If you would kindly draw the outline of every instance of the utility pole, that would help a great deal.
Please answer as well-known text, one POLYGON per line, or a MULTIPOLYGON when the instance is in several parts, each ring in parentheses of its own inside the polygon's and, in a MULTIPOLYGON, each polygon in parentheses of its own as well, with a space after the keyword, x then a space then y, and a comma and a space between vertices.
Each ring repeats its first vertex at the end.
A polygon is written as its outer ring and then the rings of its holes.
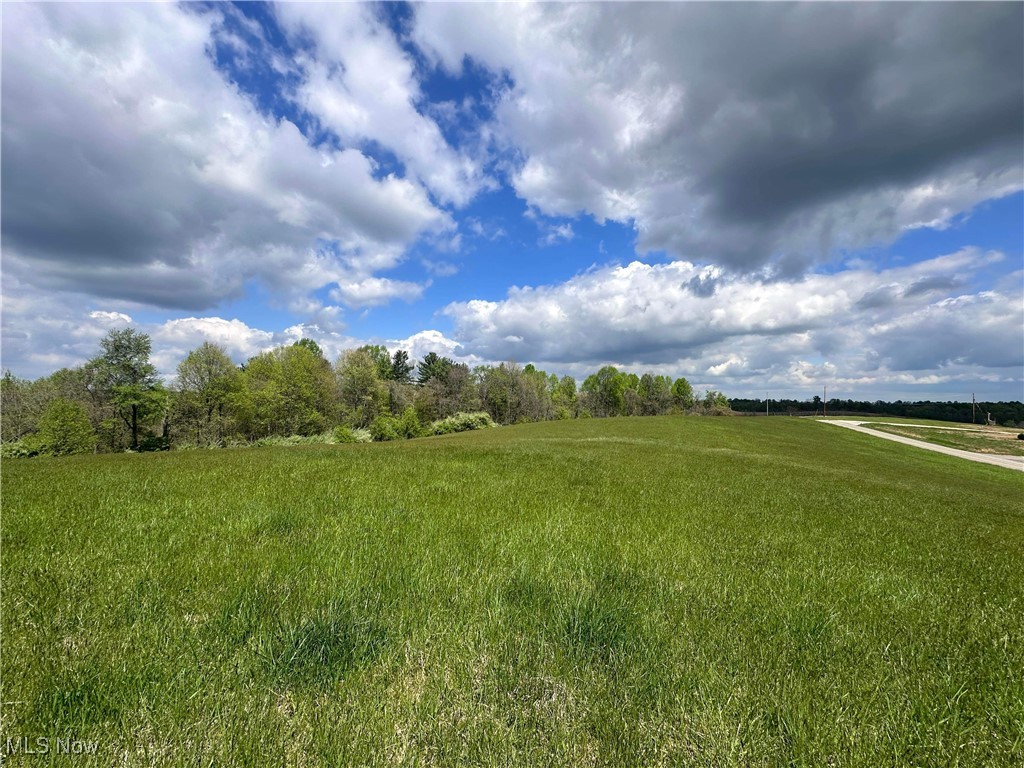
POLYGON ((976 402, 975 393, 972 393, 972 424, 976 424, 976 402))
POLYGON ((823 395, 823 416, 827 417, 827 385, 825 385, 823 395))
POLYGON ((769 402, 768 393, 766 393, 766 416, 770 415, 769 414, 769 402))

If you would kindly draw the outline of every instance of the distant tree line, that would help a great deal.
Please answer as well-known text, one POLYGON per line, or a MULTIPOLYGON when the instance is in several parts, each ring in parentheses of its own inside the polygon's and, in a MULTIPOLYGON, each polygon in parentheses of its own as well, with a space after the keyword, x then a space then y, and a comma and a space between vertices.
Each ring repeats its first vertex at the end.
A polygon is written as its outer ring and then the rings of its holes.
POLYGON ((607 365, 581 382, 510 362, 472 368, 432 352, 417 362, 404 349, 391 353, 383 346, 369 345, 346 351, 333 364, 314 341, 306 339, 256 355, 240 366, 233 363, 223 347, 207 342, 188 353, 180 363, 172 386, 165 386, 151 362, 151 338, 132 329, 112 331, 101 341, 98 355, 81 367, 61 370, 31 382, 6 372, 0 381, 0 435, 6 456, 221 446, 258 443, 277 439, 340 442, 365 439, 386 440, 503 424, 574 418, 653 415, 690 412, 712 414, 729 413, 729 401, 721 392, 709 391, 698 397, 687 380, 648 373, 639 376, 607 365))
MULTIPOLYGON (((972 402, 897 401, 891 402, 877 401, 871 402, 846 399, 830 399, 825 403, 818 395, 809 400, 770 399, 768 411, 771 415, 805 415, 826 413, 830 415, 879 415, 968 423, 972 423, 972 402)), ((1013 427, 1024 427, 1024 403, 1017 401, 1004 402, 977 402, 973 408, 973 419, 980 424, 985 424, 988 413, 997 424, 1013 427)), ((728 401, 733 411, 744 413, 766 414, 765 400, 732 398, 728 401)))

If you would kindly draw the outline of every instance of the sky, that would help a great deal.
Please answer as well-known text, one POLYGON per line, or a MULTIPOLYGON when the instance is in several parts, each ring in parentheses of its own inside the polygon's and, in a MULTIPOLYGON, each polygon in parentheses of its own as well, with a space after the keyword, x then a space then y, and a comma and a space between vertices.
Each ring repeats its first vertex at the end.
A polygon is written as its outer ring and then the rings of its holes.
POLYGON ((737 397, 808 398, 828 387, 829 396, 867 400, 1024 400, 1024 3, 945 3, 185 4, 25 3, 3 5, 0 176, 2 368, 31 379, 94 357, 107 331, 130 326, 151 335, 157 368, 171 381, 179 360, 205 340, 221 344, 238 364, 268 348, 309 336, 333 359, 346 349, 374 342, 419 358, 431 350, 472 365, 510 360, 581 378, 605 365, 671 375, 737 397))

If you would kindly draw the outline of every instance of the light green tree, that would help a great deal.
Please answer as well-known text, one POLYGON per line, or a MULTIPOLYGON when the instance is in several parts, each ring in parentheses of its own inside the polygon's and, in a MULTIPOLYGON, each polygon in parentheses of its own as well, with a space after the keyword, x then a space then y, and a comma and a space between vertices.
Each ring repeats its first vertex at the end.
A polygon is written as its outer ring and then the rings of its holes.
POLYGON ((674 403, 678 407, 685 410, 691 409, 694 405, 695 401, 693 390, 691 384, 683 377, 679 377, 672 385, 671 392, 674 403))
POLYGON ((229 357, 223 347, 205 341, 201 346, 191 352, 182 360, 177 369, 177 396, 174 403, 175 429, 200 443, 220 442, 224 436, 234 411, 238 405, 243 386, 242 373, 229 357))
POLYGON ((581 389, 587 396, 587 405, 594 416, 615 416, 623 414, 624 404, 624 395, 626 380, 614 366, 604 366, 597 373, 593 374, 585 379, 581 389))
POLYGON ((353 427, 366 427, 387 409, 388 397, 388 390, 383 381, 376 360, 366 348, 361 348, 344 352, 336 364, 335 369, 339 400, 346 419, 353 427))
POLYGON ((41 452, 57 456, 62 456, 92 452, 96 444, 96 438, 86 410, 81 404, 64 398, 57 398, 51 402, 39 420, 38 429, 36 436, 41 452))

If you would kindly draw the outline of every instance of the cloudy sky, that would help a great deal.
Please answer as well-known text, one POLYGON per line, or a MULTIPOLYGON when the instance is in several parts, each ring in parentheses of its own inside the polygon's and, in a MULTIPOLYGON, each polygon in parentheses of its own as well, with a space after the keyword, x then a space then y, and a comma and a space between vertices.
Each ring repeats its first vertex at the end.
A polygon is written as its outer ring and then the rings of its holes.
POLYGON ((183 354, 207 339, 223 344, 237 362, 277 344, 311 336, 331 355, 369 341, 420 355, 432 350, 472 363, 510 359, 577 376, 607 363, 670 374, 737 396, 810 397, 827 384, 830 395, 868 399, 1024 399, 1024 3, 824 4, 201 4, 6 4, 2 20, 2 366, 27 378, 93 357, 104 332, 130 324, 152 335, 157 366, 170 377, 183 354))

